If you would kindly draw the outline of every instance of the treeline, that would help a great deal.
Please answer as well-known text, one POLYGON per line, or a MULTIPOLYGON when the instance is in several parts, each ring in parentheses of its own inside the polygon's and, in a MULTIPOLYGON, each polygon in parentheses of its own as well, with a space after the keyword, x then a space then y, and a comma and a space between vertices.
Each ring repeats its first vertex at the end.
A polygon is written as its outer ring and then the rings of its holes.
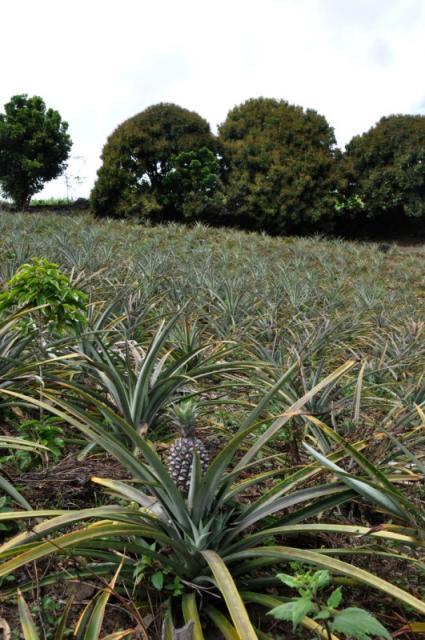
POLYGON ((171 220, 227 225, 279 234, 319 231, 357 234, 368 231, 384 234, 390 231, 424 228, 425 215, 425 116, 397 115, 383 118, 365 134, 354 137, 342 153, 337 147, 334 132, 325 117, 310 109, 304 109, 281 100, 258 98, 249 100, 231 110, 215 137, 206 121, 199 114, 172 104, 160 104, 152 106, 121 124, 108 139, 102 154, 102 163, 91 197, 91 205, 96 217, 128 217, 157 222, 171 220))
MULTIPOLYGON (((343 152, 337 147, 333 129, 324 116, 282 100, 255 98, 233 108, 214 136, 207 121, 198 114, 173 104, 163 103, 152 106, 119 125, 107 140, 102 153, 102 162, 90 199, 90 207, 97 217, 131 218, 135 220, 157 222, 171 221, 202 222, 278 234, 319 232, 355 235, 371 232, 381 236, 392 232, 425 232, 425 116, 395 115, 383 118, 367 132, 353 138, 343 152)), ((32 196, 43 188, 45 182, 64 172, 71 145, 67 124, 55 110, 48 109, 41 98, 21 95, 12 98, 0 116, 0 183, 3 193, 14 201, 18 208, 27 207, 32 196)))

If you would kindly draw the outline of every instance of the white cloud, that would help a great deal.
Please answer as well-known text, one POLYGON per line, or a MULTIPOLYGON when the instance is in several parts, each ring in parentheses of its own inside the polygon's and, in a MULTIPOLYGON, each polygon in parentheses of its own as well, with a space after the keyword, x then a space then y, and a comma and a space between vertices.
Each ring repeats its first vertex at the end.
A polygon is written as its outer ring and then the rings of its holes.
MULTIPOLYGON (((174 102, 198 111, 216 128, 231 107, 250 97, 262 95, 285 99, 290 102, 317 109, 334 126, 339 144, 344 145, 352 136, 369 128, 383 115, 396 112, 415 113, 424 112, 425 90, 422 81, 422 62, 425 56, 425 3, 421 0, 261 0, 217 0, 213 2, 198 0, 158 0, 154 3, 143 0, 73 0, 18 0, 2 7, 0 106, 16 93, 39 94, 68 121, 74 142, 73 155, 85 158, 70 164, 70 173, 86 176, 86 180, 73 194, 87 195, 93 183, 102 147, 107 137, 119 123, 150 105, 160 101, 174 102)), ((47 186, 43 195, 66 196, 65 182, 63 178, 47 186)))

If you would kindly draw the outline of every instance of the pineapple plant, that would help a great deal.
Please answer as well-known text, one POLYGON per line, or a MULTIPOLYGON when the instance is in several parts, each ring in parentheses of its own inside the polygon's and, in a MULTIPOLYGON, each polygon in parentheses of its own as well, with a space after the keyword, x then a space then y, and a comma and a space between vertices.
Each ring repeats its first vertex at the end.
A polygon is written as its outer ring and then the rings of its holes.
POLYGON ((198 453, 201 468, 203 473, 207 472, 209 461, 209 456, 206 448, 204 444, 196 435, 196 419, 198 415, 198 403, 192 399, 186 399, 171 408, 169 414, 171 418, 173 425, 182 436, 177 438, 171 446, 169 450, 167 465, 170 475, 179 489, 184 493, 188 492, 190 485, 194 452, 198 453))

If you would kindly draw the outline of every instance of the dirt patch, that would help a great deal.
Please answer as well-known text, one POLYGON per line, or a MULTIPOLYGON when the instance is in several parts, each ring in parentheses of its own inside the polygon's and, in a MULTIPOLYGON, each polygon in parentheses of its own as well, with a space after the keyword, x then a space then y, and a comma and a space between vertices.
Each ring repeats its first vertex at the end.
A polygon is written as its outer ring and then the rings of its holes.
POLYGON ((8 476, 16 487, 20 490, 34 509, 47 508, 74 509, 85 508, 96 503, 103 490, 91 480, 94 476, 112 479, 128 479, 129 475, 115 459, 102 453, 79 461, 74 454, 68 455, 57 464, 42 470, 32 471, 20 474, 14 473, 9 469, 8 476))

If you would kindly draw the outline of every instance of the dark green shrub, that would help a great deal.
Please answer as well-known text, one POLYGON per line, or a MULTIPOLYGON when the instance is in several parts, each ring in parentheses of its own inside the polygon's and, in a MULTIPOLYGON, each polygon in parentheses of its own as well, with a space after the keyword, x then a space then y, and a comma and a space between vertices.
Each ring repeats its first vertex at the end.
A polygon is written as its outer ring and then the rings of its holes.
POLYGON ((102 153, 103 164, 98 172, 98 177, 91 195, 91 206, 96 216, 103 217, 123 217, 136 216, 160 219, 178 216, 174 202, 163 199, 166 189, 164 185, 164 176, 168 175, 172 166, 172 158, 184 151, 195 151, 205 147, 215 150, 216 142, 208 123, 196 113, 173 104, 162 103, 150 107, 121 124, 108 139, 102 153))
POLYGON ((216 153, 205 147, 195 151, 184 151, 177 155, 171 157, 169 170, 164 176, 163 183, 164 193, 161 200, 167 210, 174 209, 179 218, 189 221, 201 220, 206 222, 213 221, 223 208, 225 200, 222 181, 220 176, 221 172, 220 162, 216 153))
POLYGON ((336 171, 336 160, 338 156, 333 130, 324 117, 310 109, 306 110, 281 100, 258 98, 249 100, 231 110, 219 130, 219 138, 228 168, 227 195, 227 219, 241 226, 276 233, 283 233, 294 230, 305 230, 329 226, 331 218, 335 213, 334 202, 338 181, 336 171))
POLYGON ((348 212, 355 221, 357 228, 375 222, 375 227, 385 231, 394 226, 406 225, 409 221, 420 222, 425 220, 425 116, 417 115, 393 115, 381 119, 377 124, 364 134, 354 137, 347 146, 343 159, 343 168, 347 181, 347 187, 345 191, 345 199, 359 203, 348 212))

